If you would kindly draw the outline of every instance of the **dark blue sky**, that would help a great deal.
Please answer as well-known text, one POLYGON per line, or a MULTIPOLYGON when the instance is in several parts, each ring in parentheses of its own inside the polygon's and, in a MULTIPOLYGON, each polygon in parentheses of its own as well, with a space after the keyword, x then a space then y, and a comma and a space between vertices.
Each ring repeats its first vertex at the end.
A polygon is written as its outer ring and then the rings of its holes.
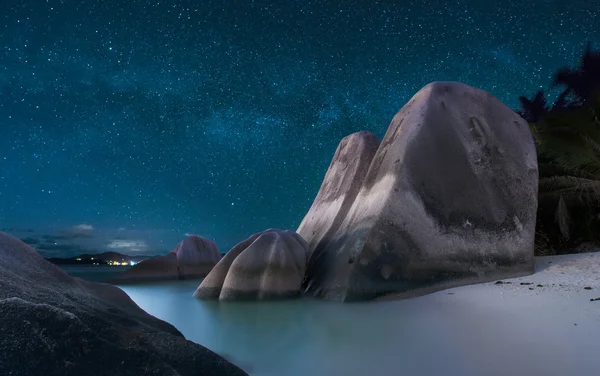
POLYGON ((214 239, 223 252, 256 231, 272 227, 295 229, 312 203, 339 140, 349 133, 368 129, 381 138, 395 113, 423 86, 434 80, 456 80, 489 91, 514 108, 519 97, 549 86, 552 74, 560 67, 576 63, 587 40, 600 46, 600 6, 593 0, 460 1, 243 1, 2 0, 0 23, 0 228, 33 243, 45 256, 110 250, 151 254, 167 252, 189 232, 214 239))

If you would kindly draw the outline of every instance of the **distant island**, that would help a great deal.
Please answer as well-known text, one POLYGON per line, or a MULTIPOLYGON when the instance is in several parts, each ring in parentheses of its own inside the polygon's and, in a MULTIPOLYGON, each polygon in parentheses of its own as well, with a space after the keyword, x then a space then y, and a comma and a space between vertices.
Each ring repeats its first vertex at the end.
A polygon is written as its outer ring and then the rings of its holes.
POLYGON ((125 266, 132 266, 144 260, 152 258, 153 256, 142 255, 140 256, 132 256, 115 252, 106 252, 98 254, 84 254, 68 258, 47 258, 45 259, 57 265, 102 265, 125 266))

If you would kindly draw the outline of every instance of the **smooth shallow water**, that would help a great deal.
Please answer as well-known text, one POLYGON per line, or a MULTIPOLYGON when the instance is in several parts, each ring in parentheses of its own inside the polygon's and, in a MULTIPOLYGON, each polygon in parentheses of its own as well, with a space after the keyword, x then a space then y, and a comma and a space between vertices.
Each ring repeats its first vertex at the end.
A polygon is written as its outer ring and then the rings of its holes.
POLYGON ((251 375, 295 376, 424 375, 595 375, 600 374, 600 361, 595 353, 600 341, 599 310, 587 311, 578 304, 589 304, 589 299, 573 302, 551 296, 536 295, 529 291, 509 297, 498 288, 488 285, 467 286, 409 300, 347 304, 308 300, 295 300, 275 302, 214 302, 200 301, 192 297, 199 281, 185 281, 150 285, 122 286, 135 302, 148 312, 176 326, 188 339, 199 343, 224 356, 246 370, 251 375))

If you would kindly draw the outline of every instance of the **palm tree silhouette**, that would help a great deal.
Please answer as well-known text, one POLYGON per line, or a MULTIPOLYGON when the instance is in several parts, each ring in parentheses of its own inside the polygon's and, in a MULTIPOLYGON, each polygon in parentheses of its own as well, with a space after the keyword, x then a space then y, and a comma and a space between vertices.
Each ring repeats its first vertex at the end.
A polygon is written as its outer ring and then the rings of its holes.
POLYGON ((566 87, 562 94, 563 99, 570 95, 575 98, 580 106, 595 100, 600 93, 600 51, 593 51, 590 41, 588 42, 583 55, 581 59, 579 67, 574 69, 566 68, 560 69, 555 75, 553 81, 553 86, 559 86, 561 85, 566 87))
POLYGON ((549 109, 547 105, 547 101, 544 94, 542 90, 538 90, 532 98, 531 100, 526 97, 522 96, 518 97, 522 107, 520 114, 524 119, 530 123, 536 123, 544 116, 548 113, 549 109))

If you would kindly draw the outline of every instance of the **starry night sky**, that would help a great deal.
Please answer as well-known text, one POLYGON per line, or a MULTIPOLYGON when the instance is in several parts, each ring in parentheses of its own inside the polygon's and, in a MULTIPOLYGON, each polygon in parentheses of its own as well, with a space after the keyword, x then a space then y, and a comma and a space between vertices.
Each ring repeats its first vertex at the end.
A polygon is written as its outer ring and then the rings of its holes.
POLYGON ((0 228, 30 242, 46 256, 113 250, 133 254, 162 254, 174 247, 188 232, 214 239, 222 252, 253 233, 271 227, 295 229, 311 205, 340 138, 350 133, 368 129, 381 138, 394 115, 421 87, 434 80, 457 80, 490 92, 515 109, 519 97, 550 86, 552 74, 562 66, 575 65, 587 40, 600 47, 600 8, 595 0, 459 1, 306 1, 52 0, 1 0, 0 28, 0 228))

